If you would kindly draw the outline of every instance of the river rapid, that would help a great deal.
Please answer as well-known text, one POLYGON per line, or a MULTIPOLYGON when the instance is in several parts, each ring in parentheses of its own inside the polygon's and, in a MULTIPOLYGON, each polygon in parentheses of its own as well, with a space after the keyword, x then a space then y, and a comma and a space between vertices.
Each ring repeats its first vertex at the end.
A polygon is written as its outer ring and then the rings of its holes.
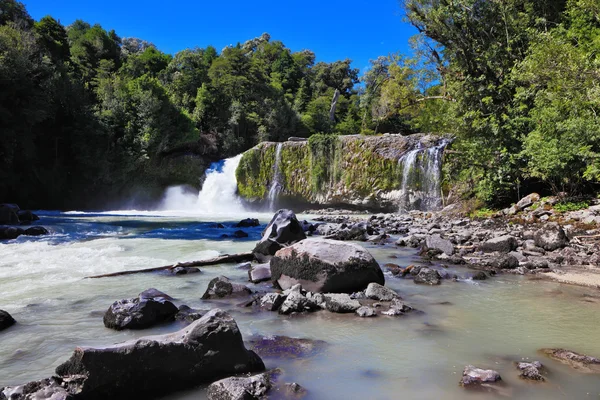
MULTIPOLYGON (((285 371, 284 380, 297 382, 309 389, 309 399, 439 399, 490 398, 498 395, 467 391, 457 385, 464 367, 468 364, 499 370, 505 382, 501 397, 520 399, 597 398, 600 394, 600 378, 596 375, 586 375, 543 357, 536 350, 546 347, 562 347, 599 357, 600 302, 598 290, 504 275, 478 282, 466 279, 457 282, 447 281, 436 287, 416 285, 410 280, 399 279, 386 272, 386 285, 399 292, 406 302, 422 312, 399 317, 379 317, 367 319, 323 311, 309 315, 287 316, 238 307, 229 302, 203 301, 201 297, 212 277, 223 275, 254 288, 268 290, 269 284, 253 285, 247 282, 247 272, 231 264, 203 268, 201 274, 177 276, 145 274, 99 279, 82 279, 90 275, 145 268, 251 250, 272 214, 260 214, 261 227, 243 229, 250 234, 246 239, 221 238, 235 230, 232 225, 247 215, 188 215, 174 212, 152 213, 130 212, 89 214, 77 213, 40 212, 40 224, 49 228, 54 234, 40 238, 23 237, 0 244, 0 307, 13 315, 19 323, 0 334, 0 386, 18 384, 52 375, 55 367, 67 359, 76 346, 105 346, 143 336, 176 331, 183 327, 177 322, 141 331, 114 331, 103 327, 102 315, 114 300, 133 297, 145 289, 156 288, 174 297, 177 303, 200 309, 219 307, 229 310, 236 320, 245 339, 258 336, 284 335, 326 341, 326 345, 314 353, 298 358, 265 358, 268 368, 280 367, 285 371), (534 384, 519 380, 513 361, 540 359, 550 370, 547 382, 534 384), (213 223, 222 223, 226 228, 216 228, 213 223)), ((390 262, 404 266, 420 262, 415 250, 388 246, 366 245, 381 265, 390 262)), ((205 399, 205 387, 172 394, 165 399, 205 399)), ((460 276, 467 277, 470 271, 459 267, 450 267, 460 276)))

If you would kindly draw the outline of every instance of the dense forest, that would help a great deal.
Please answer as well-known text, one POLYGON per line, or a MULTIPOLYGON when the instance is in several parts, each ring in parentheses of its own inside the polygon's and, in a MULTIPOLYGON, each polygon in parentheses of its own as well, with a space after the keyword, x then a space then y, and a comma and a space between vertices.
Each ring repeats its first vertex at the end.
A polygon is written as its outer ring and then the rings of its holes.
POLYGON ((362 77, 348 59, 330 63, 318 62, 310 50, 294 52, 267 34, 220 50, 213 47, 186 49, 174 55, 163 53, 151 43, 137 38, 121 38, 113 31, 79 20, 66 27, 49 15, 35 22, 17 0, 0 0, 0 199, 38 208, 97 207, 141 193, 141 199, 156 198, 168 184, 198 184, 201 173, 209 162, 239 153, 264 140, 284 140, 291 136, 432 132, 455 137, 445 165, 445 185, 458 195, 493 204, 509 202, 532 188, 575 195, 595 192, 600 173, 600 2, 593 0, 402 0, 407 20, 421 32, 412 39, 413 55, 392 54, 376 58, 362 77))

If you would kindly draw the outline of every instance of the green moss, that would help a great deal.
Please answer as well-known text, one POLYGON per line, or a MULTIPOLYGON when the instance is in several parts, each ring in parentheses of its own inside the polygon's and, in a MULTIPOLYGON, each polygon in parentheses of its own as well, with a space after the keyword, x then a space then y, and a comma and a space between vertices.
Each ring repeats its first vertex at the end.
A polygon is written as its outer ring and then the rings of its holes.
POLYGON ((562 213, 563 212, 576 211, 587 208, 589 207, 589 203, 585 201, 576 202, 572 202, 564 201, 565 202, 560 202, 555 205, 554 208, 557 211, 562 213))
POLYGON ((264 199, 268 192, 270 184, 273 178, 276 147, 274 143, 264 143, 249 150, 243 154, 236 172, 236 177, 238 185, 238 193, 243 197, 247 199, 264 199))

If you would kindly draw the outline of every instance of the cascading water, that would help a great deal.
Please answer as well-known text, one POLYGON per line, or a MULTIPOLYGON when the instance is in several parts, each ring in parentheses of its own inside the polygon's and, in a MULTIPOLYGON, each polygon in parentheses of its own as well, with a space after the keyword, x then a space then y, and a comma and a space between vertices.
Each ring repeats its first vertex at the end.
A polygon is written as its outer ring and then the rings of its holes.
POLYGON ((271 183, 268 195, 269 210, 273 211, 275 208, 275 203, 280 192, 282 188, 282 178, 281 173, 280 166, 282 143, 278 143, 276 149, 275 162, 274 166, 273 179, 271 183))
POLYGON ((416 148, 405 153, 399 160, 403 170, 400 199, 400 209, 405 210, 415 209, 424 210, 431 210, 438 209, 442 206, 441 193, 441 163, 443 152, 450 140, 442 139, 434 146, 424 149, 419 141, 416 148))

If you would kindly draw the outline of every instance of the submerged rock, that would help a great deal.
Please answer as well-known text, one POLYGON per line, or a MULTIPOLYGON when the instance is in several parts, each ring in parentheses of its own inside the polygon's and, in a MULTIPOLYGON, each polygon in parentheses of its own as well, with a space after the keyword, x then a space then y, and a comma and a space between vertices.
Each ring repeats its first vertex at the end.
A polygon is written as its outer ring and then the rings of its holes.
POLYGON ((541 375, 540 371, 544 366, 538 361, 534 361, 530 363, 524 362, 520 362, 516 363, 517 369, 521 370, 520 378, 530 380, 541 381, 545 381, 545 378, 541 375))
POLYGON ((366 306, 362 306, 356 310, 356 314, 360 317, 375 317, 377 314, 375 309, 371 307, 366 306))
POLYGON ((18 387, 5 388, 4 393, 19 392, 28 394, 9 397, 16 400, 49 399, 46 393, 53 389, 58 395, 50 399, 119 399, 154 398, 175 391, 214 381, 221 378, 235 374, 264 371, 265 367, 260 357, 255 353, 245 348, 241 334, 236 323, 229 314, 218 309, 213 309, 201 318, 180 331, 164 335, 150 336, 103 348, 77 347, 70 359, 56 368, 56 377, 18 387))
POLYGON ((268 358, 302 358, 316 355, 325 349, 327 342, 320 340, 315 340, 303 338, 295 338, 284 336, 269 336, 265 337, 254 338, 249 341, 249 347, 261 357, 268 358))
POLYGON ((274 255, 276 252, 284 247, 300 241, 307 238, 294 212, 286 209, 282 209, 277 212, 264 230, 262 238, 257 244, 253 251, 256 257, 260 260, 274 255))
POLYGON ((7 312, 3 310, 0 310, 0 331, 2 331, 8 328, 16 323, 16 322, 12 316, 7 312))
POLYGON ((472 365, 469 365, 464 368, 462 378, 460 382, 461 386, 469 387, 470 386, 479 385, 483 383, 491 383, 496 382, 501 380, 501 376, 497 371, 491 370, 486 370, 478 368, 472 365))
POLYGON ((570 350, 546 348, 539 350, 544 354, 550 358, 560 362, 580 371, 588 373, 600 373, 600 359, 594 357, 581 354, 570 350))
POLYGON ((378 264, 370 253, 362 247, 355 244, 331 240, 304 240, 277 252, 271 261, 272 282, 276 283, 283 289, 289 288, 299 283, 307 290, 312 292, 333 293, 350 293, 363 290, 372 282, 384 284, 384 276, 378 264))
POLYGON ((137 298, 119 300, 113 303, 106 312, 103 318, 104 325, 108 328, 117 330, 130 329, 145 329, 174 319, 178 311, 177 307, 170 301, 171 297, 155 289, 150 289, 140 294, 137 298))
POLYGON ((253 294, 252 290, 243 285, 231 282, 229 278, 223 276, 219 276, 211 280, 202 298, 203 300, 210 299, 215 299, 237 297, 244 297, 253 294))
POLYGON ((255 227, 259 226, 260 224, 259 220, 255 218, 246 218, 237 223, 234 227, 238 228, 242 228, 255 227))

